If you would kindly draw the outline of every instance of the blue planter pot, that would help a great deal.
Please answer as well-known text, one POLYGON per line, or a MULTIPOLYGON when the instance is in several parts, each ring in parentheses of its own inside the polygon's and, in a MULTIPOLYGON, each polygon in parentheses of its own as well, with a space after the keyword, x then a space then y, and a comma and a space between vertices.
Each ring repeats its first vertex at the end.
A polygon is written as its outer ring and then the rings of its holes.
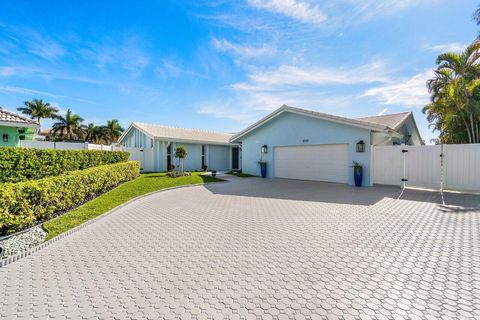
POLYGON ((267 163, 260 163, 260 167, 261 173, 262 178, 266 178, 267 174, 267 163))
POLYGON ((363 168, 361 167, 359 168, 354 168, 354 176, 355 186, 357 187, 361 187, 362 185, 363 172, 363 168))

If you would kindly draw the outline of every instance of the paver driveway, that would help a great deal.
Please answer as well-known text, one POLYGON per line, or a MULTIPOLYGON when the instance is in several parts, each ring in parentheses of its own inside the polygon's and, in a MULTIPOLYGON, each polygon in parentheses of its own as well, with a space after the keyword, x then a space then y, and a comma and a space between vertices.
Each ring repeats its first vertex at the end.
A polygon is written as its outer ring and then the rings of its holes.
MULTIPOLYGON (((231 182, 169 191, 150 196, 135 202, 34 254, 0 269, 0 313, 3 318, 38 318, 107 319, 120 318, 143 319, 244 319, 401 318, 480 318, 480 212, 473 209, 454 210, 438 206, 439 194, 407 191, 403 200, 395 200, 397 188, 356 188, 332 184, 281 180, 235 179, 231 182)), ((447 203, 471 207, 480 203, 479 196, 446 195, 447 203)))

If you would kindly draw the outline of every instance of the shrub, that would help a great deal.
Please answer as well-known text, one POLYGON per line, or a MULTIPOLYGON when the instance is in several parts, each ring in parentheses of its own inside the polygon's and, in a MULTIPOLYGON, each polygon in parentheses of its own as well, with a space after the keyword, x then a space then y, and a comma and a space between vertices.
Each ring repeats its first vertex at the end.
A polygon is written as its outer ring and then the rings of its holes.
POLYGON ((101 165, 128 161, 129 152, 113 151, 81 150, 48 150, 25 148, 12 148, 4 147, 0 149, 0 182, 16 182, 42 178, 50 176, 56 176, 68 171, 80 170, 101 165))
POLYGON ((61 175, 41 179, 15 183, 8 183, 0 184, 0 235, 9 234, 28 228, 38 222, 50 219, 57 213, 71 209, 89 199, 114 187, 119 184, 136 178, 139 174, 139 162, 130 161, 116 164, 104 165, 83 170, 72 171, 61 175))

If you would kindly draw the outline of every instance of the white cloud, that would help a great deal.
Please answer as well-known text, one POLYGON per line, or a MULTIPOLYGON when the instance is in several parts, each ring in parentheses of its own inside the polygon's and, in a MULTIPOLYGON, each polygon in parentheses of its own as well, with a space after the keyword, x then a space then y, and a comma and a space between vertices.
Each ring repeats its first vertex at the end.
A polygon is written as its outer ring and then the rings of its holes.
POLYGON ((326 14, 320 9, 318 5, 313 5, 305 1, 293 0, 249 0, 248 2, 250 6, 260 9, 264 9, 277 14, 281 14, 300 21, 302 22, 318 24, 324 22, 326 19, 326 14))
POLYGON ((455 43, 450 43, 442 44, 427 46, 426 48, 427 50, 439 53, 450 52, 461 53, 467 46, 468 45, 457 42, 453 42, 455 43))
POLYGON ((0 86, 0 92, 14 94, 30 95, 35 96, 45 96, 53 98, 57 98, 62 96, 60 96, 52 93, 27 88, 12 86, 0 86))
POLYGON ((162 66, 163 67, 159 67, 155 70, 158 75, 163 78, 168 78, 170 75, 171 77, 190 76, 197 77, 207 79, 208 77, 200 73, 190 70, 181 67, 175 63, 170 61, 163 61, 162 66))
POLYGON ((5 77, 14 75, 16 72, 15 68, 11 67, 0 67, 0 76, 1 76, 5 77))
POLYGON ((362 97, 371 97, 378 102, 385 105, 398 105, 410 107, 422 107, 429 102, 429 94, 426 85, 427 80, 432 78, 434 74, 433 70, 427 70, 408 79, 399 80, 394 84, 390 84, 369 89, 363 93, 362 97))
POLYGON ((388 108, 384 108, 384 109, 376 115, 381 116, 385 114, 389 109, 388 108))
POLYGON ((250 81, 247 83, 235 83, 232 88, 239 90, 248 90, 252 91, 257 90, 273 89, 281 87, 286 87, 312 85, 348 85, 365 83, 384 82, 388 82, 390 70, 388 69, 383 61, 376 61, 358 67, 344 68, 316 67, 301 67, 289 65, 282 65, 277 68, 268 70, 259 69, 252 72, 249 76, 250 81))
MULTIPOLYGON (((376 17, 391 15, 406 9, 413 7, 429 4, 436 3, 438 0, 360 0, 345 0, 346 4, 350 7, 346 15, 347 17, 350 13, 350 16, 356 17, 356 22, 364 22, 372 19, 376 17)), ((340 5, 338 9, 341 9, 340 5)))
POLYGON ((389 76, 390 70, 381 60, 356 67, 335 69, 336 68, 297 66, 289 65, 267 70, 261 69, 251 70, 246 82, 235 83, 230 86, 230 99, 226 101, 209 103, 204 104, 198 111, 199 113, 212 115, 219 118, 224 118, 238 121, 242 123, 250 123, 266 113, 274 110, 284 104, 314 109, 320 108, 324 112, 336 114, 349 113, 343 111, 352 106, 352 101, 356 98, 350 94, 330 95, 328 90, 329 86, 343 85, 341 86, 362 85, 377 83, 389 83, 391 80, 389 76))
POLYGON ((24 32, 24 39, 27 50, 30 53, 46 60, 52 61, 65 56, 67 52, 63 46, 58 42, 43 36, 35 31, 24 32))
POLYGON ((32 46, 29 50, 29 52, 47 60, 53 60, 61 57, 65 55, 66 53, 65 49, 59 44, 54 42, 49 41, 51 42, 41 43, 37 43, 32 46))
POLYGON ((0 76, 7 77, 17 76, 25 78, 43 78, 49 80, 55 79, 62 80, 78 82, 96 84, 98 85, 103 84, 114 84, 113 82, 109 82, 96 79, 79 75, 60 72, 55 71, 50 68, 46 69, 27 67, 19 65, 14 65, 10 66, 4 66, 0 67, 0 76))
POLYGON ((254 47, 252 46, 235 44, 225 39, 221 39, 213 38, 212 41, 212 45, 218 50, 226 52, 231 52, 239 56, 246 57, 251 57, 270 56, 274 54, 276 50, 272 47, 265 44, 260 47, 254 47))
POLYGON ((119 66, 128 72, 131 76, 136 77, 140 76, 145 68, 150 64, 150 57, 147 52, 143 48, 141 41, 135 37, 130 37, 120 43, 112 43, 108 42, 101 44, 92 44, 89 49, 83 51, 86 57, 92 59, 97 62, 97 66, 103 69, 112 66, 119 66))

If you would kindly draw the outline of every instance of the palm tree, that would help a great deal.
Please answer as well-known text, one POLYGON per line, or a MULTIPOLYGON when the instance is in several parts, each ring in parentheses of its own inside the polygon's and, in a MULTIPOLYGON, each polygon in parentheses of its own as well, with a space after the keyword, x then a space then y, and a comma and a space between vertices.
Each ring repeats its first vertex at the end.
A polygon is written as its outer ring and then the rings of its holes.
POLYGON ((53 107, 47 102, 45 102, 41 99, 34 99, 31 101, 25 101, 24 103, 25 107, 20 107, 16 109, 26 115, 30 116, 32 119, 36 119, 39 126, 39 132, 40 130, 40 125, 41 119, 53 119, 57 117, 58 108, 53 107))
POLYGON ((117 141, 124 131, 124 128, 120 125, 118 120, 116 119, 111 119, 113 120, 108 120, 106 126, 103 127, 105 135, 104 136, 104 140, 105 140, 107 144, 111 144, 117 141))
POLYGON ((54 123, 52 130, 53 134, 58 134, 64 138, 71 140, 77 139, 81 134, 81 122, 83 122, 83 118, 76 114, 73 114, 69 108, 66 113, 65 117, 57 116, 58 122, 54 123))
POLYGON ((82 125, 80 129, 80 135, 82 139, 86 141, 90 141, 96 143, 101 143, 104 136, 104 132, 103 127, 97 126, 94 125, 94 123, 90 123, 87 125, 82 125))
POLYGON ((473 16, 474 21, 476 21, 477 25, 480 25, 480 5, 475 12, 473 16))
MULTIPOLYGON (((451 130, 457 130, 462 127, 469 143, 480 142, 479 122, 480 124, 479 94, 480 86, 478 80, 480 77, 480 41, 476 41, 466 48, 464 52, 460 53, 446 53, 439 55, 436 62, 438 66, 435 72, 435 77, 427 82, 427 86, 431 95, 431 103, 423 108, 423 112, 427 114, 427 119, 432 122, 436 121, 436 129, 443 131, 448 128, 451 130)), ((449 132, 458 138, 464 135, 457 132, 449 132)), ((448 135, 448 131, 445 131, 443 136, 448 135)))

